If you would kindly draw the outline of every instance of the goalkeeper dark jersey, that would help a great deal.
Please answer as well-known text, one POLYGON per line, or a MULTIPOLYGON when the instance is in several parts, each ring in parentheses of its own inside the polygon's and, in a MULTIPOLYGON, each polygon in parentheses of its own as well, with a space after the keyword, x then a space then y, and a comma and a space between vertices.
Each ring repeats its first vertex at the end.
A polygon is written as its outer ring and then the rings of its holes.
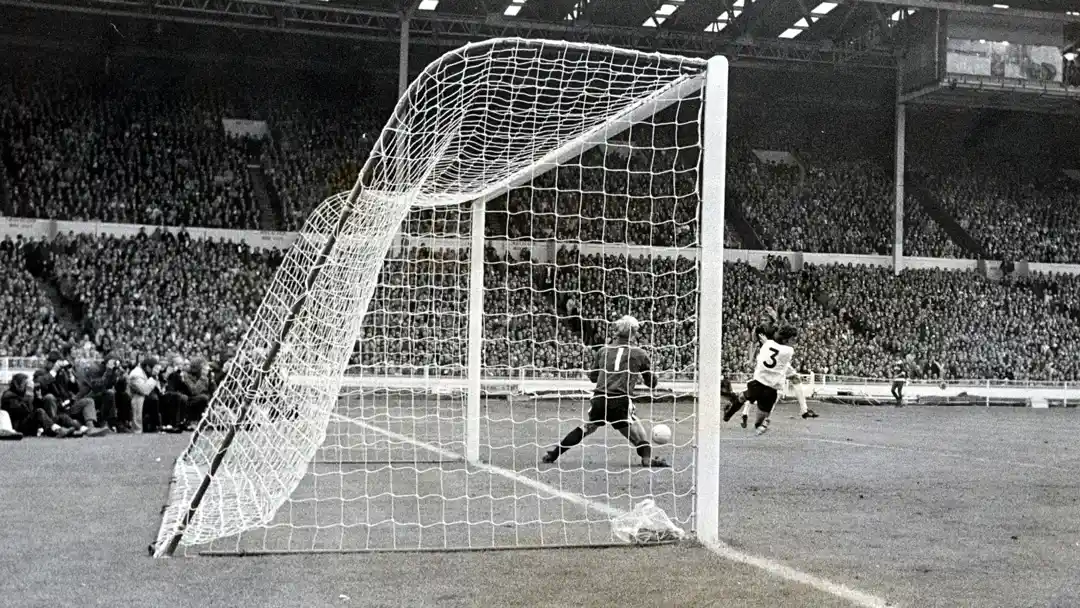
POLYGON ((593 368, 589 373, 590 380, 595 383, 594 394, 612 397, 621 396, 632 396, 639 374, 649 387, 655 387, 656 378, 651 369, 648 355, 640 348, 623 343, 617 343, 601 347, 596 353, 593 368))

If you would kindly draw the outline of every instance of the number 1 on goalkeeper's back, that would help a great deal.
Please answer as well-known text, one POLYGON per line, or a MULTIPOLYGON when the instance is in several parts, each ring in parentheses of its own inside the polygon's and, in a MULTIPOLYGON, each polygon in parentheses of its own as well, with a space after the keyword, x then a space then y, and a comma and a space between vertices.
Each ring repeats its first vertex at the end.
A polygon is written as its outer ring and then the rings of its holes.
POLYGON ((556 446, 549 450, 542 460, 546 463, 553 463, 563 454, 605 424, 609 423, 629 440, 641 459, 642 467, 665 467, 669 466, 664 460, 652 457, 652 447, 644 427, 634 414, 633 395, 639 374, 650 388, 655 388, 658 379, 651 369, 650 359, 642 348, 629 344, 640 325, 632 316, 625 316, 614 323, 616 337, 614 342, 599 349, 589 377, 595 386, 586 424, 575 428, 556 446))

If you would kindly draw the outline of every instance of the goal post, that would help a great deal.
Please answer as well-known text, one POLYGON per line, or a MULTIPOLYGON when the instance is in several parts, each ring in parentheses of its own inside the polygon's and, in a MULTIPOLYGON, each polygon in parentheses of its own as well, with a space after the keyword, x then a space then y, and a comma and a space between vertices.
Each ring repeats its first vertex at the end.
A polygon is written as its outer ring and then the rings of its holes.
POLYGON ((718 442, 727 63, 559 41, 500 39, 464 46, 431 63, 400 99, 351 192, 333 196, 315 209, 277 273, 195 434, 176 462, 153 554, 226 553, 484 549, 615 544, 612 521, 648 498, 704 543, 718 539, 720 451, 718 442), (635 400, 638 415, 647 425, 663 423, 676 429, 672 445, 656 448, 673 463, 672 469, 641 469, 624 438, 608 429, 597 433, 553 466, 539 463, 544 451, 586 416, 592 347, 605 339, 609 321, 632 313, 644 322, 639 338, 663 380, 660 389, 635 400))
POLYGON ((698 408, 696 420, 696 460, 695 532, 700 542, 707 544, 719 542, 720 463, 720 429, 724 401, 721 395, 723 319, 722 315, 725 223, 726 153, 728 98, 728 63, 725 57, 714 57, 708 61, 701 122, 702 140, 700 227, 698 331, 698 408))

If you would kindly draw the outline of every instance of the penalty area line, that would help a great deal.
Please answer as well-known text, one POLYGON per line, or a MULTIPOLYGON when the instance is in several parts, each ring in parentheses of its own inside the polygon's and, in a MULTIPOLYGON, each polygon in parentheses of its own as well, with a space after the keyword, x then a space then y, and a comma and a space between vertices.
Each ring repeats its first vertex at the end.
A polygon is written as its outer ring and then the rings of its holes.
MULTIPOLYGON (((754 567, 770 575, 800 584, 806 585, 864 608, 884 608, 894 606, 881 598, 811 574, 803 572, 767 558, 751 555, 737 550, 722 542, 702 543, 710 551, 723 559, 754 567)), ((588 509, 613 517, 625 516, 628 512, 574 493, 564 491, 511 470, 485 463, 469 463, 474 467, 503 477, 553 497, 563 499, 588 509)), ((331 412, 330 417, 383 435, 391 439, 427 450, 445 459, 465 462, 466 458, 461 454, 352 418, 331 412)))

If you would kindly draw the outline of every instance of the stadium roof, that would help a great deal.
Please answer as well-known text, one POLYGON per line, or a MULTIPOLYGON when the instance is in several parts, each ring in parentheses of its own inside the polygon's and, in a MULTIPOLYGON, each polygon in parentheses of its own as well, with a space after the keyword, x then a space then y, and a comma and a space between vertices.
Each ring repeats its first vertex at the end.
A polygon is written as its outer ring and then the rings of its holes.
POLYGON ((960 4, 931 0, 289 0, 0 0, 0 14, 10 11, 40 11, 94 15, 115 19, 143 19, 170 23, 375 42, 396 45, 401 36, 403 17, 407 14, 411 46, 454 47, 470 41, 503 36, 574 39, 633 48, 697 55, 727 54, 737 66, 757 67, 817 64, 858 69, 893 69, 897 34, 908 15, 915 11, 942 9, 1001 14, 1035 15, 1068 23, 1067 33, 1074 44, 1080 41, 1080 4, 1075 0, 974 0, 960 4))

